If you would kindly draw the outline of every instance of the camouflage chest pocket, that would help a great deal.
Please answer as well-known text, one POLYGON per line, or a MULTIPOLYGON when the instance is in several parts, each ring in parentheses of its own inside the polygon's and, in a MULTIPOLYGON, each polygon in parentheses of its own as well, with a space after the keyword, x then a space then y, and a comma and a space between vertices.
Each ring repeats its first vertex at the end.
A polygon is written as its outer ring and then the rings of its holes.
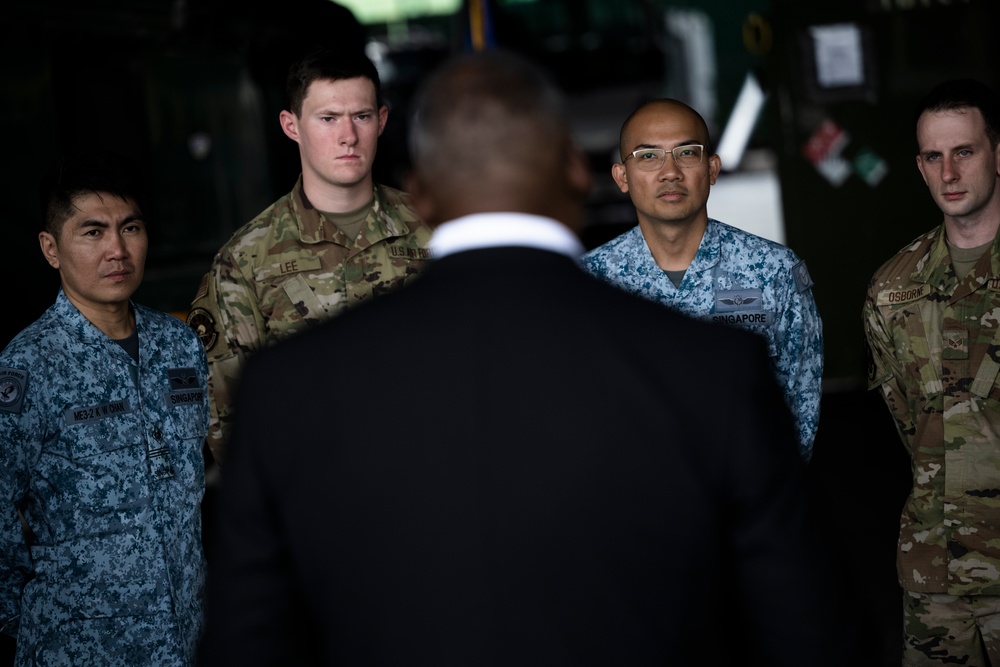
POLYGON ((712 311, 707 319, 713 323, 734 326, 751 331, 763 336, 768 341, 768 351, 771 358, 779 356, 779 347, 775 339, 775 311, 773 307, 765 307, 763 290, 759 288, 737 288, 728 290, 719 290, 715 293, 712 311))
MULTIPOLYGON (((388 293, 412 282, 417 278, 429 261, 429 254, 426 248, 418 247, 413 240, 392 239, 388 242, 381 253, 366 258, 362 269, 364 276, 379 276, 377 281, 364 281, 370 284, 373 297, 388 293)), ((361 275, 354 278, 360 281, 361 275)))
POLYGON ((324 317, 326 310, 317 297, 314 291, 302 275, 295 275, 282 282, 282 290, 289 300, 296 313, 304 320, 308 321, 312 319, 318 320, 324 317))
MULTIPOLYGON (((301 258, 293 261, 280 262, 266 269, 260 269, 255 277, 259 284, 258 291, 261 295, 261 304, 270 338, 279 339, 301 331, 304 327, 313 325, 325 319, 328 309, 321 301, 312 285, 306 277, 307 272, 323 271, 319 258, 301 258)), ((320 278, 313 281, 322 286, 331 281, 320 278)))
POLYGON ((128 400, 123 399, 100 404, 67 408, 64 413, 64 427, 62 431, 62 439, 71 458, 78 460, 85 459, 141 445, 142 439, 139 434, 139 426, 134 414, 134 409, 128 400))
POLYGON ((168 410, 164 421, 166 432, 174 434, 180 439, 203 439, 207 434, 207 416, 206 411, 201 402, 201 396, 204 392, 200 390, 195 392, 187 392, 191 398, 187 398, 177 392, 173 392, 167 396, 168 410))

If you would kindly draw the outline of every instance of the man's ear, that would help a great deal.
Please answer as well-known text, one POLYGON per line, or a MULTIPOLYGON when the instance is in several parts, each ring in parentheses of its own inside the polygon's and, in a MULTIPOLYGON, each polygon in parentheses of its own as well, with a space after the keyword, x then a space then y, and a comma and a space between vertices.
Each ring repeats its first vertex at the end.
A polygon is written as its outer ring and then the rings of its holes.
POLYGON ((709 168, 710 184, 714 185, 721 171, 721 159, 718 154, 714 154, 709 157, 709 168))
POLYGON ((297 143, 299 142, 298 123, 298 118, 293 112, 286 110, 282 110, 279 115, 279 121, 282 131, 291 139, 297 143))
POLYGON ((627 193, 629 192, 627 177, 627 171, 625 165, 621 163, 616 163, 612 165, 611 173, 614 180, 622 193, 627 193))
POLYGON ((52 234, 43 231, 39 233, 39 241, 41 250, 46 261, 54 268, 58 270, 60 266, 57 243, 52 234))
POLYGON ((378 122, 379 120, 378 129, 378 136, 381 136, 385 128, 387 121, 389 110, 387 106, 383 104, 378 110, 378 122))
POLYGON ((435 217, 437 214, 437 209, 430 191, 426 188, 420 175, 415 170, 411 169, 404 174, 403 181, 403 185, 404 189, 411 197, 413 205, 419 217, 428 224, 435 224, 435 217))

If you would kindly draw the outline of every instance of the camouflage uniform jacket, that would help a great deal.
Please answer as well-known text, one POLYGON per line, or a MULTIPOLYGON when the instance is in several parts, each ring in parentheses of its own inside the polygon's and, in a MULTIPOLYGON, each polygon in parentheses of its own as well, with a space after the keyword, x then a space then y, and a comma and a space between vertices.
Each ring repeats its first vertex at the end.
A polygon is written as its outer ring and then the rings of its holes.
POLYGON ((217 461, 223 463, 225 442, 231 425, 233 395, 247 356, 361 303, 392 290, 414 278, 427 262, 431 229, 415 214, 407 194, 385 186, 376 186, 372 209, 357 239, 350 239, 305 199, 300 178, 293 190, 236 232, 218 252, 194 301, 187 321, 201 337, 207 351, 210 374, 211 418, 208 442, 217 461))
POLYGON ((1000 246, 996 242, 964 279, 959 280, 952 266, 942 226, 914 240, 874 273, 862 312, 869 353, 869 388, 880 387, 901 438, 911 457, 913 488, 902 511, 897 559, 898 574, 904 590, 959 595, 1000 595, 1000 383, 1000 246))
POLYGON ((6 505, 0 527, 0 630, 17 638, 16 664, 191 666, 202 623, 205 568, 201 529, 201 505, 204 489, 203 445, 208 419, 205 354, 196 336, 177 318, 134 304, 140 363, 83 317, 60 290, 55 304, 13 339, 0 356, 0 496, 6 505), (17 510, 21 512, 29 532, 23 531, 17 510))
POLYGON ((796 421, 801 454, 806 461, 810 459, 818 422, 822 391, 823 349, 822 324, 811 289, 812 283, 804 263, 787 247, 710 218, 696 255, 677 288, 657 264, 638 226, 585 254, 581 261, 585 270, 624 289, 696 318, 743 327, 763 335, 767 341, 774 369, 796 421))

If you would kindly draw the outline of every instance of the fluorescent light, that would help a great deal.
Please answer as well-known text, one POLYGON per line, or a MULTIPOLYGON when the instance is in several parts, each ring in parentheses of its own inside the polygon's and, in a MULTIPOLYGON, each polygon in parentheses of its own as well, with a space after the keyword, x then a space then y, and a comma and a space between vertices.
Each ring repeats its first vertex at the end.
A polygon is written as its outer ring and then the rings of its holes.
POLYGON ((734 170, 738 168, 766 98, 765 94, 752 73, 748 73, 729 119, 719 142, 717 152, 719 156, 724 170, 734 170))

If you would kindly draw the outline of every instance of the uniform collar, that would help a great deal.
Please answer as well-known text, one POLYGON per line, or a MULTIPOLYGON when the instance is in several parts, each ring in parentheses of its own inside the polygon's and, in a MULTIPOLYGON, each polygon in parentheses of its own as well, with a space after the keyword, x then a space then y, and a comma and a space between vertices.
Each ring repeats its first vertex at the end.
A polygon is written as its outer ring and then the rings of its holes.
POLYGON ((975 289, 984 284, 992 277, 1000 276, 1000 234, 995 238, 989 250, 990 260, 990 275, 985 276, 978 274, 975 269, 964 279, 960 281, 953 270, 947 242, 944 224, 913 242, 918 250, 921 244, 927 244, 927 249, 922 258, 918 261, 916 270, 910 276, 914 282, 927 284, 938 291, 947 294, 955 293, 960 284, 969 283, 969 290, 961 290, 962 294, 975 289))
POLYGON ((693 272, 699 272, 717 265, 720 261, 722 252, 721 225, 716 220, 709 218, 696 254, 687 270, 693 272))
MULTIPOLYGON (((71 329, 76 332, 85 343, 95 345, 106 345, 113 342, 107 335, 85 317, 79 309, 69 300, 64 291, 60 287, 54 306, 54 313, 71 329)), ((129 306, 134 315, 136 330, 140 330, 143 318, 139 308, 130 300, 129 306)), ((114 349, 120 346, 114 345, 114 349)))
MULTIPOLYGON (((348 239, 334 223, 326 219, 312 204, 307 198, 303 188, 301 173, 291 193, 291 204, 295 215, 301 241, 310 244, 326 242, 336 243, 346 247, 354 247, 355 239, 348 239)), ((367 217, 362 235, 370 244, 382 239, 407 235, 411 231, 404 223, 395 221, 387 212, 384 193, 381 186, 375 185, 374 189, 372 205, 367 217)))

